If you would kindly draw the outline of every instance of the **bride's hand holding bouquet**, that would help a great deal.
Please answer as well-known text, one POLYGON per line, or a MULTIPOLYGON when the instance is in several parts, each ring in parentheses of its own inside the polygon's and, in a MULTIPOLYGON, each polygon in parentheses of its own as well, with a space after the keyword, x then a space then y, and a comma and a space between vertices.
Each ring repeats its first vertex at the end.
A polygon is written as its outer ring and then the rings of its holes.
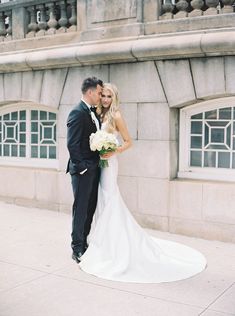
POLYGON ((107 160, 112 154, 112 153, 116 151, 119 145, 118 141, 114 134, 106 132, 105 130, 99 130, 95 133, 90 134, 90 147, 92 151, 98 151, 101 159, 100 158, 99 166, 103 168, 109 166, 108 164, 108 160, 107 160))

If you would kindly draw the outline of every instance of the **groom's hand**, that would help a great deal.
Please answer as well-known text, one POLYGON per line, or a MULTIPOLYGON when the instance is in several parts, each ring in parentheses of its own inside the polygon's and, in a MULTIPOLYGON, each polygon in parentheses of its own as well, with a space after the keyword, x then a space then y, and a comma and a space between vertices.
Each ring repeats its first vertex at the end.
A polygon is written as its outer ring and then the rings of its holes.
POLYGON ((101 159, 107 159, 114 155, 115 153, 115 151, 111 152, 109 152, 105 154, 104 153, 101 157, 100 155, 101 159))

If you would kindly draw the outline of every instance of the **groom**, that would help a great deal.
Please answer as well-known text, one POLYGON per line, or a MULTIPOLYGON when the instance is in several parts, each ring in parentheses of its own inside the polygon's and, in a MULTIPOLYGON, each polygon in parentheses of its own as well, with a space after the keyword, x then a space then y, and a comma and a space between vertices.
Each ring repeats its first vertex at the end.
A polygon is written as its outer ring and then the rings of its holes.
POLYGON ((72 258, 78 263, 80 262, 80 258, 88 247, 87 242, 87 237, 90 231, 91 224, 93 215, 95 211, 97 200, 99 173, 99 169, 98 165, 99 161, 99 154, 90 150, 89 141, 89 137, 91 134, 96 132, 100 124, 95 112, 95 105, 100 104, 103 82, 95 77, 91 77, 84 80, 81 87, 82 93, 82 98, 79 104, 75 106, 68 116, 67 125, 67 146, 70 156, 66 172, 70 172, 74 199, 72 211, 72 234, 71 232, 72 241, 71 246, 73 251, 72 258))

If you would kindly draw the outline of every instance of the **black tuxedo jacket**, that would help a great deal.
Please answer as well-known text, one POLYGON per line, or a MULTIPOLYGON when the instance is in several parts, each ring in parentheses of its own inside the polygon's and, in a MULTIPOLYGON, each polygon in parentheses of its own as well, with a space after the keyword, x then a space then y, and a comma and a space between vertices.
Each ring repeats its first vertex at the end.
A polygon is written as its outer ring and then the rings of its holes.
POLYGON ((89 108, 87 106, 82 100, 78 105, 76 105, 70 113, 68 117, 67 124, 67 146, 70 156, 68 163, 66 172, 70 172, 71 175, 78 173, 86 169, 93 168, 97 167, 99 160, 99 153, 96 151, 91 151, 89 142, 89 138, 91 134, 96 132, 97 130, 95 123, 92 119, 89 108))

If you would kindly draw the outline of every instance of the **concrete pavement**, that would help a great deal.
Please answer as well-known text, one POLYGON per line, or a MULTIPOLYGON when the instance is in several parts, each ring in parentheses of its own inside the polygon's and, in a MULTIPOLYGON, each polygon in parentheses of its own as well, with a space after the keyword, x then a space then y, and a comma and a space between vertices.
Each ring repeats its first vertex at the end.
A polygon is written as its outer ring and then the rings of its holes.
POLYGON ((70 243, 70 233, 71 219, 70 215, 42 209, 28 208, 0 202, 0 316, 194 316, 198 315, 207 316, 227 316, 235 315, 235 244, 204 240, 150 230, 147 231, 155 237, 180 242, 199 250, 205 255, 208 261, 208 267, 201 273, 189 279, 176 282, 159 284, 138 284, 107 281, 84 273, 71 258, 70 243))

